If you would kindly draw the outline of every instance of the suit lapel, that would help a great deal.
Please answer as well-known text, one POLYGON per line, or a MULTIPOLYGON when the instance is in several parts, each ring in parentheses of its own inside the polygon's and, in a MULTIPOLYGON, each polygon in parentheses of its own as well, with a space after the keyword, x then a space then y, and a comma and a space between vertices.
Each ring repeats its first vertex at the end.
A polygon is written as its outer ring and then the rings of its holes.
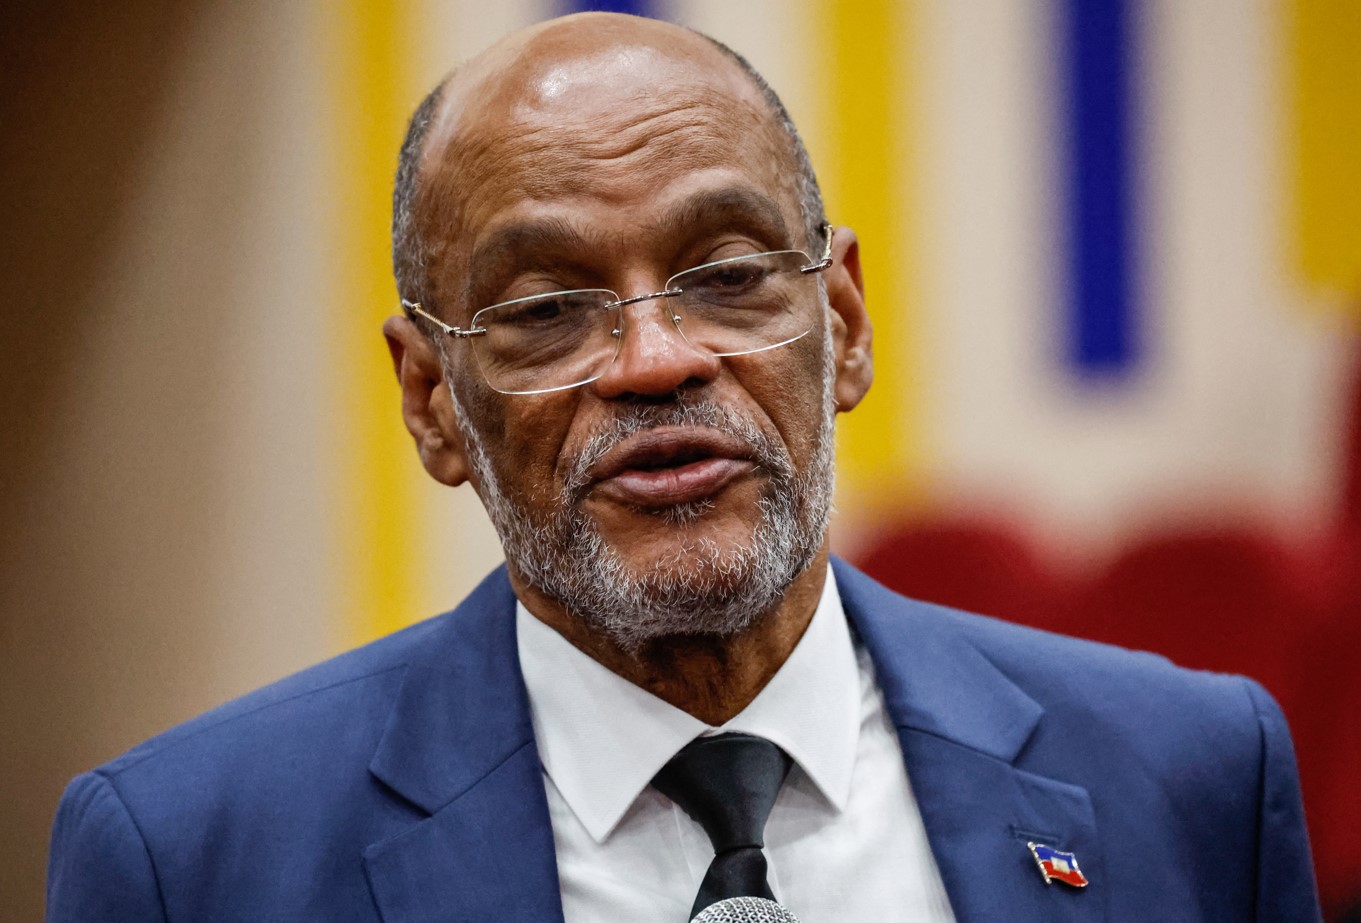
POLYGON ((502 568, 488 577, 440 627, 438 637, 411 663, 370 769, 375 777, 430 816, 394 837, 372 844, 363 855, 373 896, 385 923, 456 923, 487 920, 538 922, 562 919, 551 827, 515 641, 514 598, 502 568))
POLYGON ((1023 770, 1023 750, 1042 729, 1044 709, 983 656, 946 611, 897 596, 837 560, 833 563, 845 610, 869 650, 888 710, 897 728, 910 781, 956 918, 962 923, 998 920, 1056 923, 1103 920, 1105 916, 1101 852, 1090 798, 1084 788, 1023 770), (1046 884, 1026 844, 1032 841, 1074 853, 1091 885, 1078 891, 1058 882, 1046 884))
MULTIPOLYGON (((1089 796, 1081 787, 1023 770, 1023 749, 1042 728, 1043 708, 985 658, 942 609, 902 599, 837 560, 836 574, 845 609, 872 656, 888 709, 898 731, 911 784, 956 917, 962 923, 1003 919, 1018 923, 1104 920, 1101 851, 1089 796), (1080 891, 1044 882, 1026 845, 1031 840, 1075 853, 1091 885, 1080 891)), ((363 854, 370 885, 384 923, 563 920, 551 827, 516 648, 513 613, 514 598, 502 569, 490 576, 440 627, 438 636, 411 664, 370 769, 376 778, 429 816, 398 835, 371 845, 363 854)))

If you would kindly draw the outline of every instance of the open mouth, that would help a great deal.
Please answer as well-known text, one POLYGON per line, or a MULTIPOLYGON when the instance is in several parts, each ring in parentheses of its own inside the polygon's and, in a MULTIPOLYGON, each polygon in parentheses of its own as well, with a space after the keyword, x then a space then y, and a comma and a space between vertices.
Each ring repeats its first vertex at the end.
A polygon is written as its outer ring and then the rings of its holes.
POLYGON ((756 466, 750 448, 740 440, 716 430, 690 427, 661 427, 629 436, 608 452, 593 469, 587 495, 610 500, 634 507, 657 508, 702 500, 714 496, 736 479, 751 472, 756 466))

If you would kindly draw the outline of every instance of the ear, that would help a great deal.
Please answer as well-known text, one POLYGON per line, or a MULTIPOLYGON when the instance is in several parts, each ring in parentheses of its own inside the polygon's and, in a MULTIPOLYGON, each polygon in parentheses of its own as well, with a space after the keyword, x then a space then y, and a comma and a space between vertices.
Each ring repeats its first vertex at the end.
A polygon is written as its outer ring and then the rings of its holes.
POLYGON ((849 411, 859 404, 869 389, 873 376, 872 343, 872 325, 865 305, 857 236, 849 227, 839 227, 834 230, 832 253, 834 262, 825 272, 826 291, 832 313, 831 326, 836 352, 835 394, 838 412, 849 411))
POLYGON ((402 392, 402 414, 406 427, 414 439, 422 462, 428 473, 438 481, 454 487, 467 480, 469 469, 464 442, 437 352, 434 346, 409 317, 399 316, 390 317, 384 324, 383 331, 402 392))

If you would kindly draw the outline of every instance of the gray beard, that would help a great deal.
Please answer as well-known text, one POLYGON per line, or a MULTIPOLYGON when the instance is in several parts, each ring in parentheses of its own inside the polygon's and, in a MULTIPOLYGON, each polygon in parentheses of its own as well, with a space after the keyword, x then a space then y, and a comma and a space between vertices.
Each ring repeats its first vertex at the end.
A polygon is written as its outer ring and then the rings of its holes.
MULTIPOLYGON (((523 579, 632 655, 661 639, 679 636, 729 637, 744 631, 774 609, 794 579, 810 565, 822 545, 830 516, 834 474, 834 356, 830 337, 825 337, 821 417, 812 456, 800 473, 784 446, 764 434, 753 420, 705 398, 681 392, 672 404, 620 404, 617 415, 590 438, 572 463, 560 495, 547 511, 535 510, 504 492, 481 435, 473 428, 454 388, 450 390, 484 505, 510 561, 523 579), (740 439, 769 479, 758 504, 760 517, 747 544, 725 550, 710 538, 681 539, 642 573, 632 568, 601 534, 594 520, 577 507, 588 487, 588 472, 609 450, 631 434, 658 426, 709 426, 740 439)), ((677 505, 656 514, 659 529, 689 524, 701 519, 713 504, 708 500, 677 505)), ((445 375, 453 380, 446 358, 445 375)))

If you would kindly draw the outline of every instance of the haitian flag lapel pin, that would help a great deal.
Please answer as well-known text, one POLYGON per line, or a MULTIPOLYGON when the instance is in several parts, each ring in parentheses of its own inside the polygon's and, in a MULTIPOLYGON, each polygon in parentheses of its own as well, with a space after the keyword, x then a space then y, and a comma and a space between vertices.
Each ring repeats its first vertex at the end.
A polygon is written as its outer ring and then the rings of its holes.
POLYGON ((1028 841, 1027 845, 1047 886, 1055 880, 1075 888, 1082 888, 1088 886, 1088 881, 1081 871, 1074 853, 1060 851, 1049 846, 1028 841))

